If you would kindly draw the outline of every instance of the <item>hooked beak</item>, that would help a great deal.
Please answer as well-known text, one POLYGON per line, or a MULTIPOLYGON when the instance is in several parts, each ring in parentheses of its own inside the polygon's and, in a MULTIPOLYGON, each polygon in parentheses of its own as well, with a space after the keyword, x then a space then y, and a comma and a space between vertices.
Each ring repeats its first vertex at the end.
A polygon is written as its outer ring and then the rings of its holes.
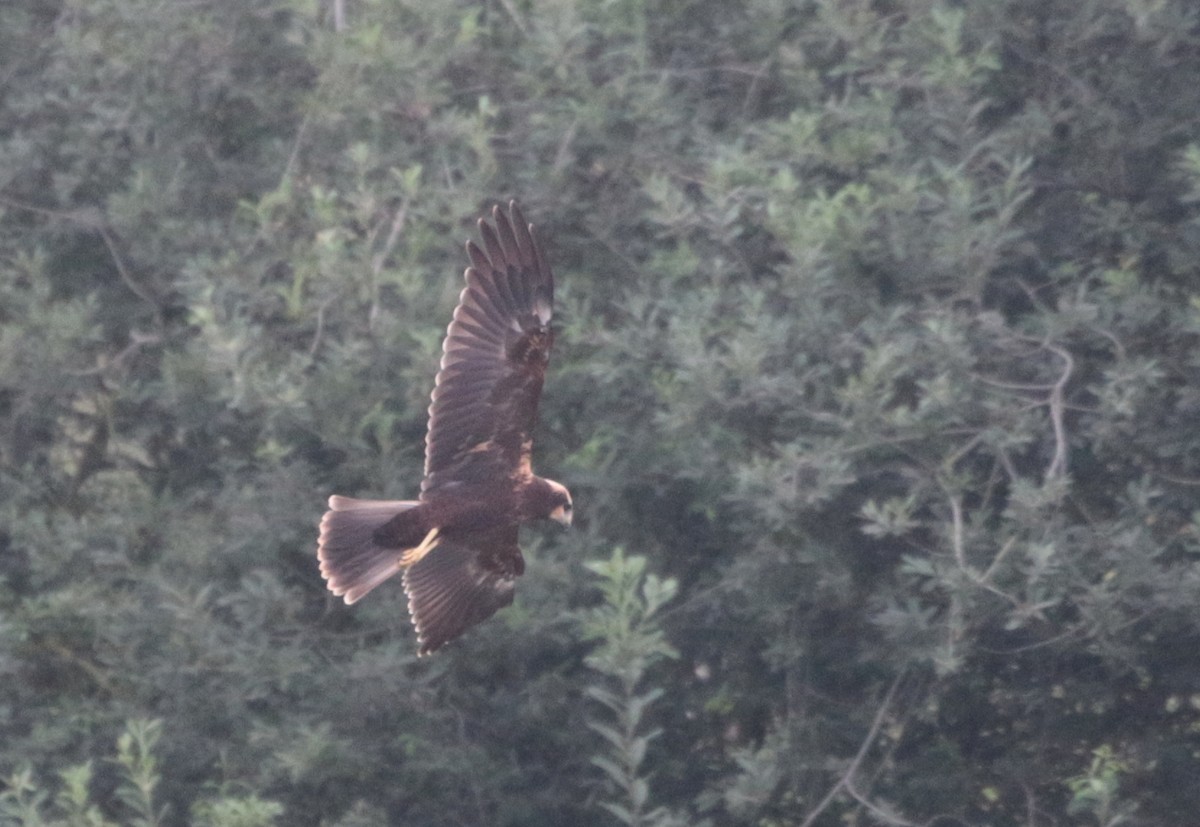
POLYGON ((572 525, 572 511, 570 505, 560 505, 553 510, 549 515, 551 519, 567 528, 572 525))

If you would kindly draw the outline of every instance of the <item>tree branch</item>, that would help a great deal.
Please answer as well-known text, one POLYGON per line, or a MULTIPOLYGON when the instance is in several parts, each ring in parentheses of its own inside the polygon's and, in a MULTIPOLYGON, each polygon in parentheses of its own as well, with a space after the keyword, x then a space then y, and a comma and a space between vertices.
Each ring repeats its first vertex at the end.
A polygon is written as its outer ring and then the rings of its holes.
POLYGON ((1048 403, 1055 436, 1055 453, 1045 475, 1046 481, 1050 481, 1066 474, 1068 458, 1068 441, 1063 418, 1064 406, 1064 389, 1074 370, 1074 359, 1067 350, 1047 342, 1046 349, 1063 359, 1065 364, 1062 374, 1052 387, 1048 403))
POLYGON ((901 670, 891 684, 873 719, 871 726, 858 751, 843 774, 817 806, 811 811, 802 823, 800 827, 810 827, 832 802, 840 791, 852 785, 853 780, 880 730, 899 686, 907 671, 901 670))
POLYGON ((49 209, 15 200, 0 194, 0 203, 14 208, 60 220, 64 220, 97 232, 105 243, 119 276, 128 289, 154 309, 156 321, 161 322, 161 305, 147 288, 138 283, 126 265, 109 230, 107 221, 100 209, 91 207, 69 211, 49 209))

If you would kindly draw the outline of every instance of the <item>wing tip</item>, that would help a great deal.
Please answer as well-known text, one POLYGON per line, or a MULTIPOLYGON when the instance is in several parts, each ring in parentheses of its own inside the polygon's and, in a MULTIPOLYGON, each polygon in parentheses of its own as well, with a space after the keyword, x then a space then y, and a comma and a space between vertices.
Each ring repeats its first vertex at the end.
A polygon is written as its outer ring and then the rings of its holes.
POLYGON ((519 227, 523 227, 532 233, 533 224, 527 222, 519 205, 515 199, 510 199, 509 204, 509 213, 511 222, 515 228, 519 227))
POLYGON ((516 264, 520 266, 533 268, 546 282, 552 283, 552 276, 547 265, 534 224, 526 220, 518 202, 515 198, 508 201, 508 211, 507 216, 499 202, 491 207, 491 222, 483 215, 476 220, 478 234, 483 244, 482 249, 471 237, 465 241, 466 253, 477 269, 497 269, 505 264, 516 264), (497 259, 496 253, 500 253, 502 260, 497 259))

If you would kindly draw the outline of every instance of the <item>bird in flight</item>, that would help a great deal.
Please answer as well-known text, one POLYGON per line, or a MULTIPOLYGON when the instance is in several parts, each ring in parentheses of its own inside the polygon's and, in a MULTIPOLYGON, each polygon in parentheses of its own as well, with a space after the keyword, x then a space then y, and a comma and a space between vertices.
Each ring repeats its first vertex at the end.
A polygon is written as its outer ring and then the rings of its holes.
POLYGON ((369 500, 333 495, 320 524, 318 555, 320 570, 330 591, 352 604, 400 571, 421 655, 429 654, 512 602, 516 578, 525 570, 517 539, 520 524, 547 518, 569 526, 572 518, 572 496, 563 484, 534 475, 531 465, 533 428, 552 341, 553 276, 535 236, 514 201, 507 216, 495 206, 492 225, 481 218, 478 223, 482 246, 468 240, 466 282, 448 327, 428 413, 424 474, 418 500, 369 500))

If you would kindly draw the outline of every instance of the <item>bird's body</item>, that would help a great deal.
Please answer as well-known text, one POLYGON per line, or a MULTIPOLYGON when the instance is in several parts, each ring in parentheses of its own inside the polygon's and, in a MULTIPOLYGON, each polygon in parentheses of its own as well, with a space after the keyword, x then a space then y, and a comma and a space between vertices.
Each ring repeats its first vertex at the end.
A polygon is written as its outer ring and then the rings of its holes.
POLYGON ((532 433, 553 334, 549 327, 553 301, 553 277, 531 232, 514 203, 510 207, 511 222, 498 208, 493 211, 495 228, 480 220, 483 249, 468 241, 467 251, 472 263, 447 333, 429 412, 425 472, 418 501, 359 500, 334 495, 322 520, 318 552, 321 572, 330 590, 351 604, 398 572, 403 572, 410 613, 418 634, 421 655, 431 652, 512 601, 515 580, 525 569, 518 542, 518 525, 537 519, 552 519, 569 525, 572 505, 569 492, 562 484, 535 476, 531 470, 532 433))
POLYGON ((418 503, 417 507, 402 511, 377 529, 375 536, 380 543, 397 548, 413 547, 433 528, 439 528, 444 536, 450 537, 459 534, 493 529, 547 517, 555 506, 554 490, 548 481, 534 477, 530 485, 518 487, 506 484, 479 485, 466 489, 453 491, 450 495, 434 495, 418 503))

